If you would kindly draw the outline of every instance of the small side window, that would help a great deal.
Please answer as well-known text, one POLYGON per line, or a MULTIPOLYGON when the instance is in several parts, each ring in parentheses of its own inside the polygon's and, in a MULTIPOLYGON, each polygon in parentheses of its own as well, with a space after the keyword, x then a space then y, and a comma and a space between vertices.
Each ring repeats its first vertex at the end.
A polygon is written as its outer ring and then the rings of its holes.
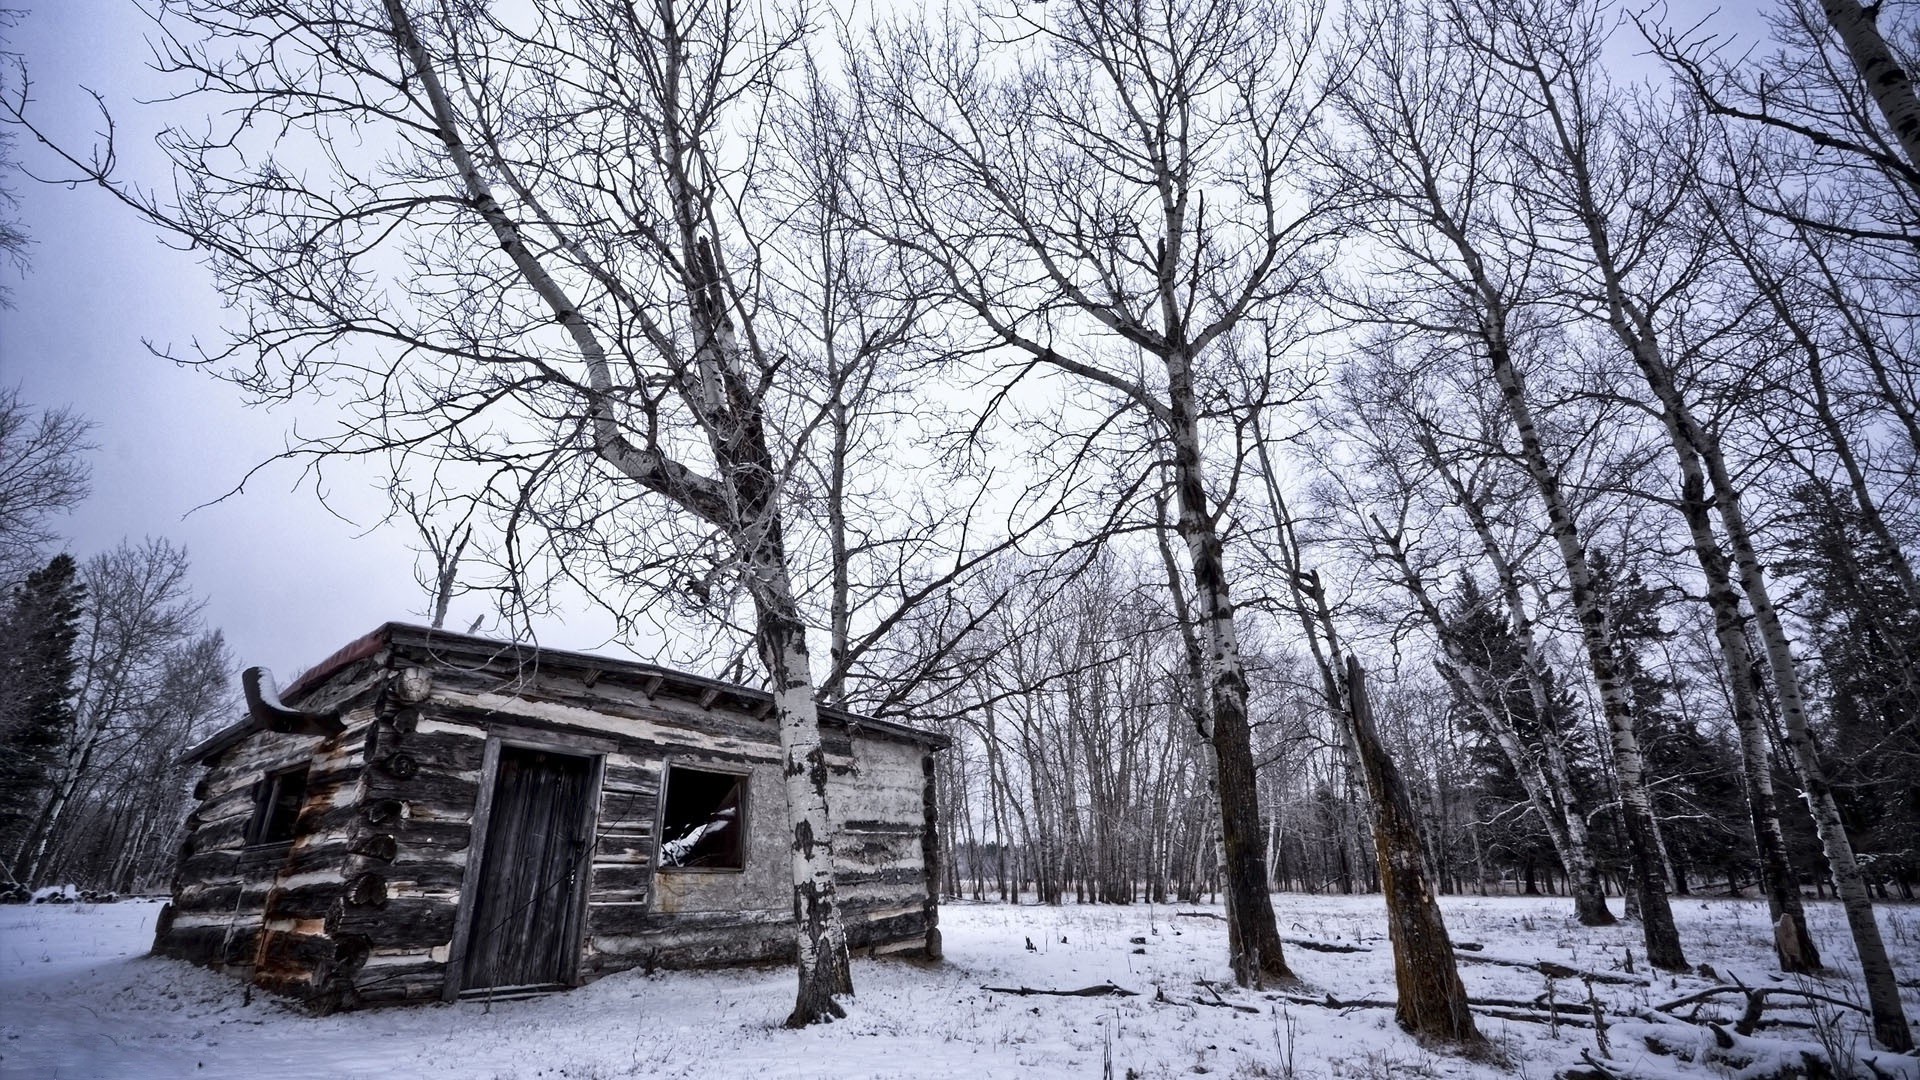
POLYGON ((248 843, 255 846, 281 844, 291 841, 295 834, 295 825, 305 800, 309 770, 306 765, 269 774, 256 789, 256 803, 249 830, 248 843))
POLYGON ((668 768, 659 860, 660 868, 675 868, 737 870, 744 867, 745 805, 746 776, 679 767, 668 768))

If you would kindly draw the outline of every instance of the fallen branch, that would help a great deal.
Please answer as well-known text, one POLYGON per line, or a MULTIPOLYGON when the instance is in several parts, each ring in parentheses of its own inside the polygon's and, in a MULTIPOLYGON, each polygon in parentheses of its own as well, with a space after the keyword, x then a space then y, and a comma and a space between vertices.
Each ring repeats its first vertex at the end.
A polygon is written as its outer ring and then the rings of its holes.
MULTIPOLYGON (((1311 951, 1346 954, 1372 952, 1371 948, 1364 946, 1325 942, 1312 939, 1282 936, 1281 940, 1284 944, 1294 946, 1311 951)), ((1216 913, 1195 911, 1174 912, 1176 917, 1204 918, 1225 921, 1225 917, 1216 913)))
POLYGON ((1650 985, 1646 979, 1609 973, 1578 970, 1552 961, 1521 961, 1497 957, 1468 954, 1456 956, 1457 962, 1488 964, 1533 971, 1558 979, 1583 979, 1602 984, 1643 986, 1650 985))
MULTIPOLYGON (((1584 1008, 1557 1004, 1551 1006, 1516 999, 1496 998, 1469 998, 1469 1005, 1476 1014, 1496 1019, 1545 1024, 1559 1023, 1564 1025, 1587 1028, 1595 1027, 1584 1008)), ((1303 995, 1268 993, 1266 999, 1341 1011, 1359 1009, 1397 1008, 1397 1001, 1376 999, 1341 1000, 1329 993, 1318 999, 1303 995)))
POLYGON ((1301 948, 1311 951, 1330 953, 1362 953, 1371 952, 1371 948, 1360 946, 1321 942, 1303 938, 1281 937, 1284 944, 1301 948))
POLYGON ((1195 984, 1205 988, 1212 995, 1213 1000, 1198 998, 1183 1000, 1167 996, 1163 987, 1157 989, 1154 1002, 1176 1005, 1203 1006, 1227 1008, 1237 1011, 1257 1015, 1261 1010, 1255 1007, 1226 1001, 1220 994, 1217 988, 1211 983, 1201 980, 1195 984))
POLYGON ((1560 1013, 1549 1015, 1543 1013, 1510 1009, 1473 1006, 1474 1014, 1494 1019, 1550 1025, 1554 1024, 1592 1029, 1595 1025, 1591 1019, 1583 1016, 1560 1013))
MULTIPOLYGON (((1671 1015, 1684 1006, 1705 1002, 1718 997, 1737 995, 1745 999, 1745 1009, 1733 1027, 1740 1035, 1748 1035, 1765 1026, 1791 1026, 1785 1021, 1765 1021, 1763 1017, 1768 997, 1797 998, 1809 1002, 1820 1002, 1870 1015, 1866 1008, 1852 1001, 1820 993, 1789 987, 1750 987, 1737 983, 1715 986, 1654 1006, 1655 1012, 1671 1015)), ((1680 1019, 1692 1023, 1707 1023, 1691 1015, 1680 1019)))
POLYGON ((1137 996, 1137 992, 1129 990, 1110 983, 1104 983, 1069 990, 1021 987, 1011 987, 981 986, 984 991, 1022 996, 1042 995, 1047 996, 1084 997, 1117 996, 1126 997, 1137 996))
POLYGON ((1303 995, 1269 993, 1265 997, 1269 1000, 1277 1000, 1295 1004, 1339 1010, 1379 1008, 1397 1008, 1397 1002, 1389 1000, 1365 999, 1349 1001, 1342 1001, 1329 993, 1318 999, 1303 995))

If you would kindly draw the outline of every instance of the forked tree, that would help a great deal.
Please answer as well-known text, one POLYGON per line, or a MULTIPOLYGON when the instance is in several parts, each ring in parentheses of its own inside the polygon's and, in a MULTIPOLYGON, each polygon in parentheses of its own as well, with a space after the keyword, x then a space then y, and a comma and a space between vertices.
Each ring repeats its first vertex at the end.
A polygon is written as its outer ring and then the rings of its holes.
POLYGON ((347 409, 348 422, 299 450, 319 457, 407 449, 503 470, 516 497, 507 548, 547 541, 576 558, 591 535, 615 571, 647 562, 647 507, 665 542, 709 560, 710 572, 675 579, 749 600, 758 655, 772 682, 788 808, 799 986, 790 1026, 838 1016, 852 987, 833 874, 833 838, 806 621, 792 570, 786 492, 800 440, 781 435, 807 418, 782 397, 781 316, 767 307, 764 219, 753 205, 770 102, 797 59, 804 26, 792 14, 737 0, 667 0, 631 5, 553 2, 510 8, 423 0, 239 2, 235 0, 163 0, 161 62, 214 117, 215 130, 169 131, 161 138, 176 171, 177 206, 120 182, 110 147, 66 160, 163 229, 203 250, 240 319, 225 350, 207 359, 268 399, 318 388, 347 409))

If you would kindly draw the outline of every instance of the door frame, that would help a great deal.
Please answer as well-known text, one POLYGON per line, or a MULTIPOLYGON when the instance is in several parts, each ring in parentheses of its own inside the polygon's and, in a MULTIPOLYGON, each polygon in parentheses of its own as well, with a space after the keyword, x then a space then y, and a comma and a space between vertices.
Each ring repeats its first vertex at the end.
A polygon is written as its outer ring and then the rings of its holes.
POLYGON ((597 821, 607 754, 614 750, 611 741, 556 733, 529 733, 489 728, 457 906, 454 934, 449 947, 441 996, 444 1001, 456 1001, 463 990, 464 961, 470 945, 475 902, 484 866, 500 758, 503 749, 529 750, 585 759, 588 763, 588 783, 583 801, 581 829, 588 842, 583 846, 576 871, 571 925, 562 946, 566 952, 566 985, 579 986, 581 957, 597 834, 597 821))

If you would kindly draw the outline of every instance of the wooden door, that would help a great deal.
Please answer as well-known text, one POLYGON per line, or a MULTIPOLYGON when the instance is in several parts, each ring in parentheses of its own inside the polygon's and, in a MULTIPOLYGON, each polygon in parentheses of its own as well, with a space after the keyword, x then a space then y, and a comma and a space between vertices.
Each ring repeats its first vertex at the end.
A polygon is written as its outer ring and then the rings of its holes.
POLYGON ((462 981, 463 989, 554 986, 571 983, 575 969, 580 894, 593 770, 591 758, 502 746, 499 757, 480 874, 473 897, 462 981))

